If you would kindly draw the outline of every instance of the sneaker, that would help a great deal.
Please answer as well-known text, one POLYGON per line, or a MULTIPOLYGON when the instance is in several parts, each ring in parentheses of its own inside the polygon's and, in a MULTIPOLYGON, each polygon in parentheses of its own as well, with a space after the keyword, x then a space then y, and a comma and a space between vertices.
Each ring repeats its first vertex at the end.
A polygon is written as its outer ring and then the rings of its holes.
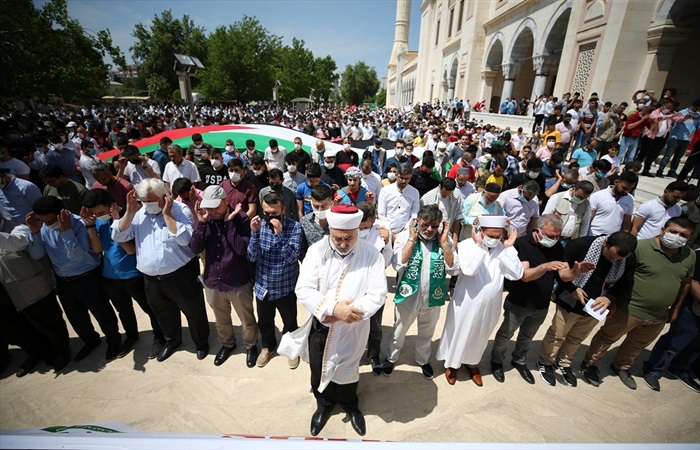
POLYGON ((389 360, 385 360, 382 364, 382 374, 388 377, 392 375, 394 368, 394 363, 390 362, 389 360))
POLYGON ((423 377, 429 380, 433 379, 434 375, 434 373, 433 369, 429 363, 427 363, 421 366, 422 372, 423 377))
POLYGON ((644 374, 643 377, 645 384, 651 389, 655 391, 660 391, 659 377, 653 372, 649 372, 644 374))
POLYGON ((597 387, 600 386, 601 381, 600 380, 599 371, 598 367, 582 361, 581 366, 581 370, 584 380, 593 386, 597 387))
POLYGON ((552 386, 556 386, 556 381, 554 369, 555 365, 544 365, 537 361, 536 365, 539 371, 541 377, 548 385, 552 386))
POLYGON ((270 360, 272 356, 272 354, 267 348, 263 348, 258 356, 256 363, 258 367, 263 368, 261 367, 265 367, 270 360))
POLYGON ((300 357, 293 358, 295 359, 288 358, 288 365, 289 369, 293 370, 297 368, 299 366, 300 362, 300 357))
POLYGON ((610 368, 620 379, 623 384, 630 389, 636 390, 637 386, 636 382, 629 371, 630 370, 625 370, 617 369, 614 365, 614 363, 610 363, 610 368))
POLYGON ((573 371, 570 367, 564 367, 557 365, 557 368, 560 373, 562 377, 563 383, 568 386, 575 387, 577 386, 577 379, 573 371))
POLYGON ((684 385, 690 389, 695 392, 700 393, 700 384, 698 383, 690 372, 671 372, 671 370, 667 369, 667 372, 676 378, 681 380, 684 385))

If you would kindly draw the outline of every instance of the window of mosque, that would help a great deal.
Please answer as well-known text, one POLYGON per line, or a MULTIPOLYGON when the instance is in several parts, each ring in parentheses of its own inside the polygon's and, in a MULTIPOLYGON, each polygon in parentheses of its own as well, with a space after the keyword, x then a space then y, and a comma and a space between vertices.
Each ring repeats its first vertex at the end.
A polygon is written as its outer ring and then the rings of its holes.
POLYGON ((461 0, 460 3, 458 15, 457 26, 457 32, 461 31, 465 2, 465 0, 461 0))
POLYGON ((437 46, 439 42, 440 28, 440 20, 438 20, 437 23, 436 31, 435 44, 437 46))
POLYGON ((454 9, 453 7, 450 11, 449 15, 448 34, 448 38, 452 36, 452 32, 454 19, 454 9))
POLYGON ((589 76, 593 63, 593 59, 595 54, 596 42, 585 44, 580 46, 578 59, 572 87, 572 91, 577 91, 582 92, 586 90, 589 76))

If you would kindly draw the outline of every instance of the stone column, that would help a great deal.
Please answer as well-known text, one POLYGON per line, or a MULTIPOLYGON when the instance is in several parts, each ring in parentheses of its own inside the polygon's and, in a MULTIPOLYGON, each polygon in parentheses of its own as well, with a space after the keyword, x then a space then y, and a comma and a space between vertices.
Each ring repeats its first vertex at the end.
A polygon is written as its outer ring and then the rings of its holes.
POLYGON ((533 86, 533 90, 531 95, 531 99, 534 99, 545 93, 549 72, 551 65, 551 58, 546 55, 538 55, 533 58, 533 68, 536 74, 533 86))
MULTIPOLYGON (((505 98, 512 98, 513 93, 514 83, 517 74, 520 68, 520 63, 511 63, 502 64, 502 69, 504 76, 504 83, 500 101, 503 102, 505 98)), ((499 113, 500 111, 500 103, 499 105, 499 113)))
POLYGON ((447 81, 448 87, 447 96, 447 100, 454 100, 455 83, 455 79, 451 77, 447 81))
POLYGON ((483 99, 489 103, 493 92, 493 87, 494 81, 498 74, 498 71, 494 70, 486 69, 481 71, 482 81, 483 79, 481 97, 474 99, 472 103, 472 107, 477 103, 483 99))

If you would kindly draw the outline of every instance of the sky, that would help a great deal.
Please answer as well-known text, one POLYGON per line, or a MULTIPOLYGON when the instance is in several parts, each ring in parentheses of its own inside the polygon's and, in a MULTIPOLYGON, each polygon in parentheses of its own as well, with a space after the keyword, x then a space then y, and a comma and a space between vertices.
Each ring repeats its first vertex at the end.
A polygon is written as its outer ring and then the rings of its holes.
MULTIPOLYGON (((315 56, 331 55, 341 72, 348 64, 364 61, 376 70, 380 78, 386 76, 394 38, 394 26, 396 14, 396 0, 237 0, 199 1, 177 0, 68 0, 68 12, 71 17, 78 20, 84 28, 95 31, 103 29, 109 29, 115 44, 119 46, 129 62, 134 62, 129 48, 135 43, 131 33, 137 23, 148 24, 154 16, 159 15, 165 10, 171 9, 174 17, 179 18, 186 14, 199 26, 203 26, 208 33, 220 26, 226 26, 240 19, 245 15, 255 16, 268 31, 283 38, 283 44, 291 44, 293 38, 302 39, 315 56)), ((419 30, 421 0, 413 0, 409 36, 409 48, 417 51, 419 30)), ((41 7, 47 0, 35 0, 36 7, 41 7)))

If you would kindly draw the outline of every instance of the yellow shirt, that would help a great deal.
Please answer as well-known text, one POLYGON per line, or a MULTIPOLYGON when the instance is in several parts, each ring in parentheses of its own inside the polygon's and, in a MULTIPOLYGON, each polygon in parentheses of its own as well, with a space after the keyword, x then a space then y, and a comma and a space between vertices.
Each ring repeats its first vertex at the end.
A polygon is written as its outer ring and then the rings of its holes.
POLYGON ((486 184, 493 183, 491 182, 496 183, 500 185, 503 191, 506 189, 505 181, 505 177, 504 176, 500 176, 498 177, 493 174, 492 174, 486 179, 486 184))

